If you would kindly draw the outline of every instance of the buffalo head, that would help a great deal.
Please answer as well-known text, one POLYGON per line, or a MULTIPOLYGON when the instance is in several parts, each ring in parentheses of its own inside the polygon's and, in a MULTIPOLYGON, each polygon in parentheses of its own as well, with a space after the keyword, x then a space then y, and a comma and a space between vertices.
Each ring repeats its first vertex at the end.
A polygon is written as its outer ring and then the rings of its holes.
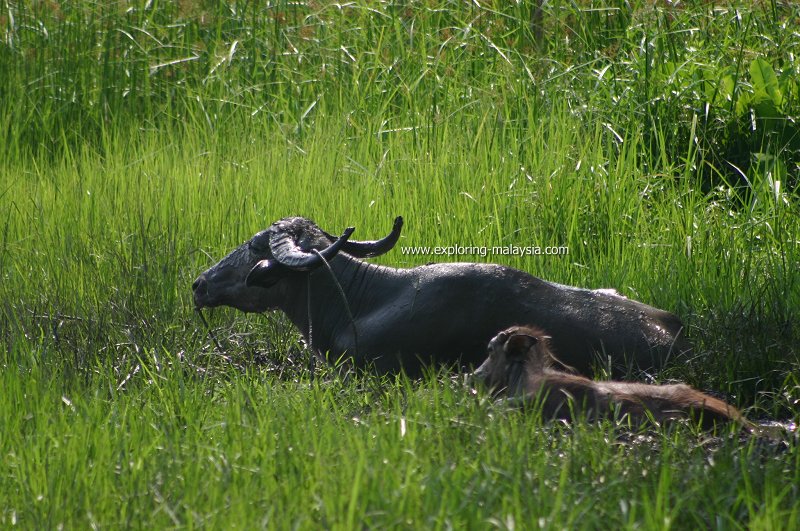
POLYGON ((341 251, 356 257, 368 257, 377 256, 390 250, 398 240, 403 222, 401 217, 396 218, 392 232, 385 238, 375 241, 349 241, 354 228, 347 228, 338 238, 322 230, 311 220, 300 217, 289 217, 277 221, 231 252, 219 262, 201 274, 192 285, 196 309, 226 305, 247 312, 260 312, 276 308, 283 299, 281 281, 288 278, 295 278, 301 273, 310 271, 322 265, 324 260, 331 260, 341 251))
POLYGON ((525 384, 525 375, 527 371, 541 372, 550 367, 557 361, 552 355, 548 343, 551 338, 538 328, 530 327, 514 326, 499 333, 490 340, 487 351, 488 356, 482 365, 473 373, 473 377, 495 393, 506 392, 512 396, 522 392, 525 384))

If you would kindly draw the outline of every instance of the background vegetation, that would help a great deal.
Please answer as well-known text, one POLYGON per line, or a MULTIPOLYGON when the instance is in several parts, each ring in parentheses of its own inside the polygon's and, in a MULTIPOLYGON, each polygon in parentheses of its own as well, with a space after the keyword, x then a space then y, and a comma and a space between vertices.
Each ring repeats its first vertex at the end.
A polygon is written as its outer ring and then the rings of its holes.
POLYGON ((295 332, 281 315, 249 316, 222 309, 209 316, 228 358, 220 356, 192 311, 190 284, 199 273, 243 240, 283 215, 305 214, 333 233, 354 224, 360 239, 385 234, 398 213, 408 220, 400 245, 565 245, 571 252, 561 257, 408 256, 395 251, 380 261, 403 267, 438 259, 503 262, 556 282, 609 288, 681 315, 697 348, 695 357, 656 376, 661 381, 676 378, 721 393, 756 419, 797 420, 800 304, 800 163, 799 8, 791 2, 545 2, 540 11, 534 2, 395 1, 309 2, 145 1, 93 2, 0 2, 0 461, 0 524, 27 527, 356 527, 632 527, 797 528, 800 467, 795 434, 774 442, 724 436, 710 439, 686 427, 630 433, 614 426, 543 426, 539 419, 507 412, 440 373, 422 381, 310 378, 295 332))

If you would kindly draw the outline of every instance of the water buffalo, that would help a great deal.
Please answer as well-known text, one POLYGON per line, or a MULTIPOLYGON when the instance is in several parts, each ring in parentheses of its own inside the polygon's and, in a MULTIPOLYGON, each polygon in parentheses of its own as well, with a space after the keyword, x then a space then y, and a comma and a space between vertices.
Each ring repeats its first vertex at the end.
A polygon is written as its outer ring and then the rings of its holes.
POLYGON ((226 305, 248 312, 259 312, 280 308, 302 333, 312 350, 333 359, 350 359, 357 368, 370 366, 379 373, 402 371, 417 376, 425 365, 456 364, 477 366, 485 359, 485 343, 499 331, 513 324, 534 322, 551 331, 555 348, 577 369, 588 374, 598 359, 610 360, 615 367, 630 362, 642 368, 660 367, 669 356, 686 350, 681 322, 675 315, 624 297, 611 290, 587 290, 547 282, 522 271, 500 265, 477 263, 439 263, 404 269, 375 265, 361 260, 388 252, 398 240, 403 222, 398 216, 389 235, 378 241, 350 241, 352 227, 337 238, 320 229, 312 220, 292 216, 273 223, 199 276, 192 286, 196 309, 226 305))
POLYGON ((627 419, 637 424, 650 420, 660 423, 678 419, 691 418, 700 422, 704 428, 711 428, 718 423, 737 422, 750 430, 751 426, 737 409, 721 400, 712 397, 684 384, 658 385, 609 381, 595 381, 569 373, 573 370, 561 362, 552 352, 549 345, 550 337, 538 327, 514 326, 499 333, 489 343, 487 360, 472 374, 476 379, 481 380, 497 394, 505 394, 513 403, 541 408, 542 418, 563 420, 612 418, 627 419))

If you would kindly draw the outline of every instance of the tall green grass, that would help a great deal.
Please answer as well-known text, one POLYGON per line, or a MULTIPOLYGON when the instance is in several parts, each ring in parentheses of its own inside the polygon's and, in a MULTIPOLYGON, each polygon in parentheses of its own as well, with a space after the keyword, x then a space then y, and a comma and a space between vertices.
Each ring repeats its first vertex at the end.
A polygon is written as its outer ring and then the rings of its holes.
POLYGON ((221 308, 208 315, 230 363, 221 356, 192 310, 191 281, 230 249, 280 217, 305 214, 333 233, 353 224, 360 239, 383 236, 397 214, 407 219, 398 248, 377 261, 405 268, 432 260, 493 261, 517 267, 549 280, 587 287, 606 287, 681 315, 696 346, 694 358, 656 375, 720 392, 754 418, 797 419, 800 299, 800 208, 797 195, 797 7, 790 3, 716 4, 547 2, 539 19, 533 2, 306 3, 8 2, 0 5, 0 381, 0 523, 28 528, 85 527, 446 527, 634 527, 795 528, 799 517, 797 436, 779 443, 723 437, 709 440, 685 428, 629 434, 612 426, 543 426, 537 418, 507 411, 440 374, 412 384, 402 380, 312 378, 292 326, 279 315, 252 316, 221 308), (508 245, 568 246, 567 256, 414 256, 401 254, 399 246, 508 245))
MULTIPOLYGON (((593 287, 616 287, 624 294, 682 314, 703 356, 698 369, 717 357, 709 376, 718 385, 756 375, 778 385, 790 370, 795 350, 791 326, 798 307, 797 253, 798 231, 796 201, 786 194, 767 196, 745 208, 719 190, 707 195, 694 189, 692 179, 650 174, 636 164, 643 147, 635 138, 621 145, 603 141, 603 126, 582 134, 577 120, 564 113, 537 134, 537 153, 524 158, 494 146, 489 134, 451 136, 439 156, 422 155, 403 132, 385 139, 379 156, 372 155, 373 137, 346 138, 337 126, 322 127, 302 143, 219 140, 215 145, 144 132, 131 145, 118 141, 104 148, 109 157, 84 149, 52 167, 7 166, 3 254, 6 318, 31 334, 42 328, 46 337, 94 337, 103 348, 81 349, 82 338, 74 346, 79 360, 93 359, 100 350, 112 358, 138 333, 137 347, 164 346, 165 336, 155 332, 160 324, 192 329, 190 284, 199 272, 246 238, 280 217, 305 213, 333 232, 351 224, 366 238, 386 233, 394 216, 402 213, 408 221, 400 245, 567 245, 569 255, 522 257, 463 256, 438 259, 500 261, 554 281, 593 287)), ((398 250, 381 261, 404 267, 426 262, 437 257, 403 255, 398 250)))
POLYGON ((504 410, 464 393, 464 389, 443 378, 416 383, 384 381, 381 393, 338 381, 285 383, 252 371, 207 378, 182 370, 180 361, 166 354, 122 391, 104 387, 115 383, 113 373, 96 374, 89 392, 49 385, 38 367, 4 372, 2 403, 7 429, 3 441, 3 524, 29 528, 84 527, 239 527, 351 529, 355 527, 445 528, 452 527, 687 528, 691 527, 793 529, 798 516, 796 454, 778 454, 754 441, 741 442, 735 437, 701 445, 689 429, 628 435, 619 427, 543 425, 535 417, 504 410))
POLYGON ((537 12, 537 2, 420 2, 407 5, 390 2, 287 2, 230 4, 197 2, 8 2, 0 10, 0 29, 4 37, 0 66, 6 152, 17 155, 58 153, 87 143, 102 150, 102 138, 109 130, 186 125, 194 131, 226 131, 240 120, 278 127, 286 136, 300 136, 320 118, 337 118, 351 136, 405 130, 428 152, 435 148, 450 129, 489 130, 500 143, 507 134, 523 136, 561 106, 590 124, 605 123, 610 139, 642 135, 653 172, 664 157, 698 167, 707 187, 719 182, 752 183, 751 166, 766 165, 791 188, 795 188, 800 138, 796 120, 800 103, 796 62, 800 38, 792 28, 799 11, 791 2, 696 4, 670 7, 648 2, 548 2, 537 12), (682 160, 693 143, 691 160, 682 160))

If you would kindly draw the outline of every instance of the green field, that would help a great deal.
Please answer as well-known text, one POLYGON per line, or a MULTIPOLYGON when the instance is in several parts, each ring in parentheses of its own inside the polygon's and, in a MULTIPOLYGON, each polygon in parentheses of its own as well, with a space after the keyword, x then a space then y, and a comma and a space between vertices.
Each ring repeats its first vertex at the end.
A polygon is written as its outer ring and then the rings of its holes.
POLYGON ((724 397, 756 421, 798 422, 800 386, 800 7, 793 2, 549 1, 538 12, 534 1, 274 1, 0 1, 0 527, 31 529, 141 528, 674 529, 800 529, 800 442, 795 431, 769 441, 729 432, 706 434, 684 425, 631 431, 611 424, 565 426, 507 409, 448 374, 433 372, 422 381, 364 376, 344 379, 309 363, 292 325, 281 314, 247 315, 225 308, 205 313, 223 353, 193 311, 191 281, 235 246, 283 216, 303 214, 333 234, 354 225, 356 240, 385 236, 396 214, 407 220, 399 245, 376 262, 404 267, 435 261, 487 261, 514 266, 551 281, 591 288, 607 288, 680 315, 696 348, 692 357, 655 375, 657 382, 681 380, 724 397), (505 246, 567 246, 569 253, 557 256, 403 255, 401 246, 505 246))

